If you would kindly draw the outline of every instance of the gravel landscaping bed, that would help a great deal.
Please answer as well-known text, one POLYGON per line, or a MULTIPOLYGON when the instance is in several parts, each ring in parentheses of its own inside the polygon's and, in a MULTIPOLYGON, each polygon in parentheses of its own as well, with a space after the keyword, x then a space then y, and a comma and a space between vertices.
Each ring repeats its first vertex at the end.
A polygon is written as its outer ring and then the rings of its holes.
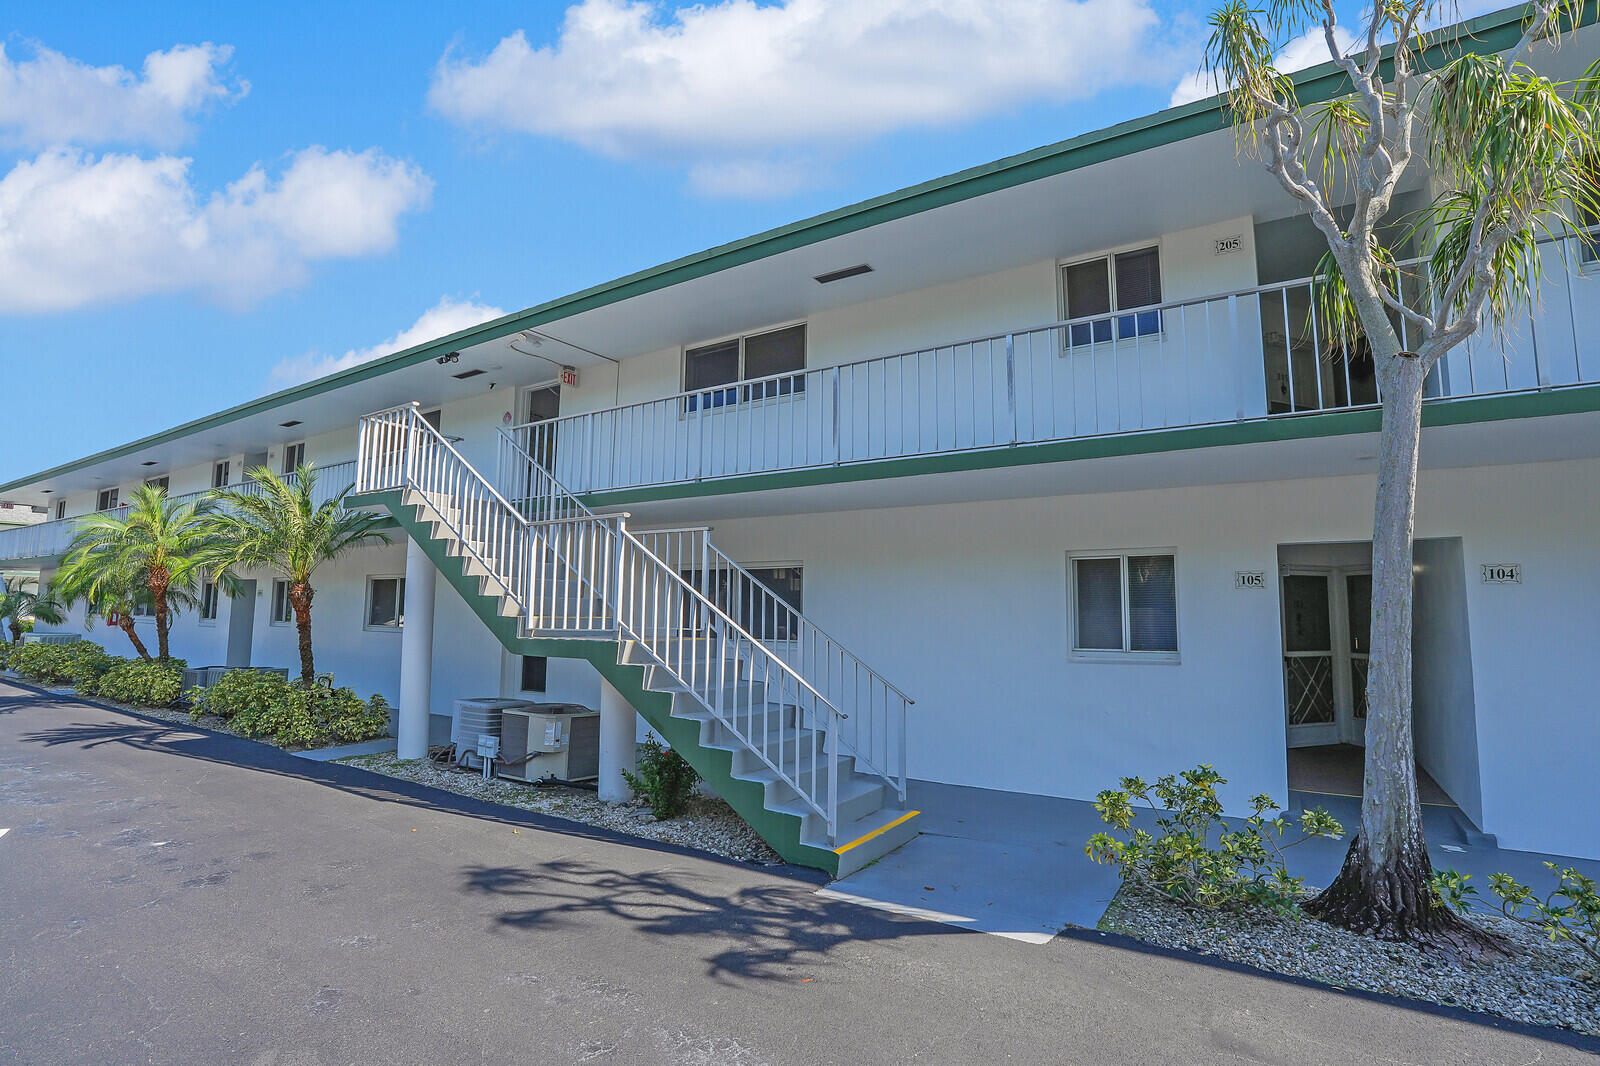
POLYGON ((721 799, 700 795, 691 799, 687 810, 676 818, 660 822, 644 805, 603 803, 592 791, 564 786, 540 787, 497 779, 485 781, 479 773, 455 770, 426 760, 399 761, 392 752, 347 758, 339 761, 394 777, 517 808, 560 817, 656 841, 694 848, 740 861, 766 865, 778 864, 783 860, 721 799))
POLYGON ((1497 915, 1473 913, 1473 921, 1506 937, 1515 948, 1511 957, 1455 960, 1407 945, 1378 941, 1303 917, 1297 920, 1259 912, 1246 916, 1230 912, 1189 910, 1142 885, 1125 882, 1097 927, 1164 946, 1190 950, 1267 970, 1313 979, 1336 986, 1358 988, 1495 1014, 1526 1023, 1563 1027, 1600 1036, 1600 986, 1573 978, 1587 962, 1582 952, 1568 942, 1553 943, 1537 930, 1497 915))

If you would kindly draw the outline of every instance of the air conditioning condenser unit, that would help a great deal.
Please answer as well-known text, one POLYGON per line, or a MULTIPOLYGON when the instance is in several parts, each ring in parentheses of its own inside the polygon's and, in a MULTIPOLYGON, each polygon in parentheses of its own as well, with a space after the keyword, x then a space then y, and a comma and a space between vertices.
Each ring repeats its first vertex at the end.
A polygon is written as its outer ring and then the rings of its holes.
POLYGON ((599 733, 599 712, 576 704, 537 704, 530 707, 505 710, 502 715, 500 757, 495 767, 500 777, 531 783, 548 779, 564 781, 582 781, 598 779, 599 733))

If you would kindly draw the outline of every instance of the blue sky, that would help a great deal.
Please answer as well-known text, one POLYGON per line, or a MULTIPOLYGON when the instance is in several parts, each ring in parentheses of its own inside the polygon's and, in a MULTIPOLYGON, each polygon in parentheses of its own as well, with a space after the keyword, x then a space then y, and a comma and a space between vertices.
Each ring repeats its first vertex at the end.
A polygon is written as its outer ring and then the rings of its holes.
POLYGON ((215 411, 332 367, 464 326, 493 309, 511 311, 677 256, 820 211, 1167 106, 1200 54, 1202 8, 1133 0, 954 0, 936 13, 919 0, 709 0, 698 9, 603 0, 563 3, 101 3, 91 18, 82 5, 14 0, 5 5, 0 72, 0 379, 10 423, 0 445, 2 481, 215 411))

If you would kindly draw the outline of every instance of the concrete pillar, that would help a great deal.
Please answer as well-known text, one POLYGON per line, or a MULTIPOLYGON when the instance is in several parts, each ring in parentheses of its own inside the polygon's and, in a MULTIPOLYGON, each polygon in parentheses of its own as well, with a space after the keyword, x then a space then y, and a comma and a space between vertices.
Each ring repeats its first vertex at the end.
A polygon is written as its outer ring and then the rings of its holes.
POLYGON ((397 718, 397 756, 401 759, 418 759, 426 757, 428 744, 436 570, 421 546, 414 540, 408 539, 406 555, 404 621, 402 631, 400 701, 397 718))
POLYGON ((601 682, 598 797, 606 802, 625 802, 631 798, 632 792, 622 774, 623 769, 633 772, 637 770, 637 713, 623 695, 602 677, 601 682))

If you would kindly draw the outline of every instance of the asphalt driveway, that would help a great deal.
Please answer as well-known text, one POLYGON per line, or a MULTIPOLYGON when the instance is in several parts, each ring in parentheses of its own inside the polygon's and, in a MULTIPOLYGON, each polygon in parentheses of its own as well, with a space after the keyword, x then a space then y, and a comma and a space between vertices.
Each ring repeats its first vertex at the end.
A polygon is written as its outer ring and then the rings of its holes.
POLYGON ((1581 1048, 1485 1024, 1080 938, 1031 946, 821 898, 809 872, 751 868, 436 793, 343 766, 313 763, 246 741, 160 724, 0 683, 0 964, 0 1064, 104 1063, 307 1064, 364 1063, 1293 1063, 1555 1063, 1592 1061, 1581 1048))

